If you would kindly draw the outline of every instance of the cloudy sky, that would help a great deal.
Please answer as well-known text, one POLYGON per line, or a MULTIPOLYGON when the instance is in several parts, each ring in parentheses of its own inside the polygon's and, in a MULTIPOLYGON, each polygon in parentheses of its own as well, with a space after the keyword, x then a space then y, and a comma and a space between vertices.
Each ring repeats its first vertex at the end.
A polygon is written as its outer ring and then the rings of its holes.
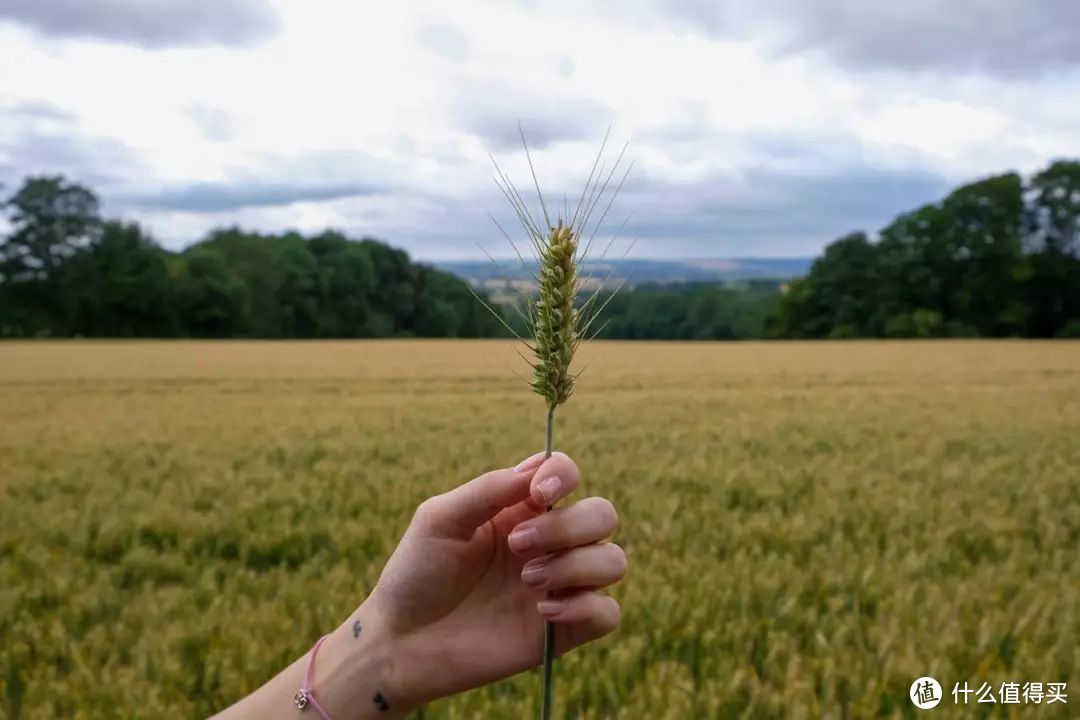
POLYGON ((341 0, 0 0, 0 180, 9 191, 27 174, 61 172, 98 190, 108 214, 140 220, 168 247, 182 247, 215 226, 235 223, 262 230, 335 228, 383 239, 427 260, 478 257, 477 242, 497 256, 510 252, 486 214, 510 221, 512 214, 493 182, 489 151, 521 187, 530 180, 517 133, 522 121, 543 187, 552 198, 576 197, 607 127, 615 150, 629 140, 633 171, 611 213, 613 230, 629 215, 624 233, 639 258, 809 255, 849 229, 876 230, 898 213, 939 197, 955 184, 1008 169, 1030 172, 1056 157, 1080 157, 1080 3, 1075 0, 722 0, 559 2, 360 3, 341 0))

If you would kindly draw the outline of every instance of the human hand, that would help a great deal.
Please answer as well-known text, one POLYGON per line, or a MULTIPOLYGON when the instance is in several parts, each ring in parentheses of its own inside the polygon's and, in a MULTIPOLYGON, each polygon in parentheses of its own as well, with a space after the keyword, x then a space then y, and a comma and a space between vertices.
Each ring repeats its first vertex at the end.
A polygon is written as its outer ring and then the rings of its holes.
POLYGON ((544 508, 571 494, 581 481, 577 465, 562 452, 547 458, 539 453, 513 468, 494 470, 422 503, 388 562, 373 593, 356 614, 365 622, 380 625, 380 641, 388 646, 393 668, 392 694, 410 706, 508 677, 541 663, 544 619, 555 622, 556 652, 560 654, 612 632, 621 620, 617 601, 596 591, 620 581, 626 572, 626 556, 619 546, 604 541, 617 527, 617 512, 608 500, 594 496, 544 514, 544 508))
POLYGON ((494 470, 421 504, 370 597, 345 622, 263 686, 215 716, 219 720, 285 720, 312 706, 321 717, 396 720, 424 702, 513 675, 541 663, 544 618, 556 623, 555 644, 559 654, 613 631, 621 619, 618 603, 596 591, 619 581, 626 571, 626 558, 620 547, 603 541, 616 529, 617 515, 609 500, 593 497, 544 513, 544 509, 570 494, 581 483, 578 468, 566 454, 554 453, 549 459, 538 453, 513 468, 494 470))

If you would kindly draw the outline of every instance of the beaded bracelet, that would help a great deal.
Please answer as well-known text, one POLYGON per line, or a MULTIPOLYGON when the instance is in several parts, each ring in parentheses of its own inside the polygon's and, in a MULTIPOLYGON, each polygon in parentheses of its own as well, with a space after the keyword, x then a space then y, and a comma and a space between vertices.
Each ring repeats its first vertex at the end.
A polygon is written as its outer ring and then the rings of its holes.
POLYGON ((293 698, 294 704, 299 710, 303 711, 310 706, 314 708, 323 720, 332 720, 326 711, 315 698, 311 685, 313 671, 317 654, 323 642, 327 639, 328 635, 323 635, 313 646, 303 685, 295 694, 293 698))

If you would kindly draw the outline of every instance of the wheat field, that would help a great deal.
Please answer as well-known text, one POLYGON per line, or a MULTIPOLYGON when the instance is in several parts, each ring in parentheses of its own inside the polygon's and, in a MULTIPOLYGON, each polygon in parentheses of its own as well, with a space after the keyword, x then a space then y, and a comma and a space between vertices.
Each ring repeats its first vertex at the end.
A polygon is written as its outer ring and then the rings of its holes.
MULTIPOLYGON (((1076 717, 1080 685, 1080 342, 594 343, 583 348, 576 394, 560 412, 554 444, 579 461, 584 493, 608 495, 623 516, 617 539, 631 559, 630 574, 614 592, 624 608, 624 625, 614 636, 565 657, 556 668, 559 718, 915 718, 907 687, 920 675, 937 677, 948 697, 929 717, 1076 717), (1008 682, 1068 682, 1070 703, 1050 706, 953 705, 953 683, 1008 682)), ((254 689, 347 615, 370 589, 417 503, 487 469, 514 463, 543 446, 544 405, 513 372, 527 372, 508 341, 407 341, 361 342, 41 342, 0 344, 0 711, 7 718, 198 718, 254 689)), ((426 707, 423 718, 527 718, 536 712, 538 677, 529 674, 426 707)))

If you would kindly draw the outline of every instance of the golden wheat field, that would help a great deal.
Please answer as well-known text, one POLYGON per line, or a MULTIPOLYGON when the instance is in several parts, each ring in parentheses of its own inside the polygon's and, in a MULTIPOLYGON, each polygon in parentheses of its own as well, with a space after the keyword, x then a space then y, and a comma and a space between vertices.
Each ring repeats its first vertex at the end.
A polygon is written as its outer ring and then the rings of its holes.
MULTIPOLYGON (((916 717, 907 688, 920 675, 937 677, 948 698, 929 717, 1078 717, 1080 690, 1080 343, 974 342, 697 344, 602 342, 583 349, 578 393, 559 414, 555 444, 580 462, 586 494, 606 494, 618 505, 631 573, 614 592, 624 607, 624 625, 614 636, 565 657, 557 666, 558 713, 564 718, 811 718, 916 717), (953 684, 1068 682, 1068 706, 953 705, 953 684)), ((487 469, 514 463, 543 446, 544 406, 512 372, 522 368, 513 344, 494 341, 389 341, 381 342, 45 342, 0 344, 0 714, 8 718, 198 718, 251 691, 348 615, 374 582, 417 503, 487 469)), ((535 673, 433 704, 423 718, 527 718, 535 712, 538 683, 535 673)))

